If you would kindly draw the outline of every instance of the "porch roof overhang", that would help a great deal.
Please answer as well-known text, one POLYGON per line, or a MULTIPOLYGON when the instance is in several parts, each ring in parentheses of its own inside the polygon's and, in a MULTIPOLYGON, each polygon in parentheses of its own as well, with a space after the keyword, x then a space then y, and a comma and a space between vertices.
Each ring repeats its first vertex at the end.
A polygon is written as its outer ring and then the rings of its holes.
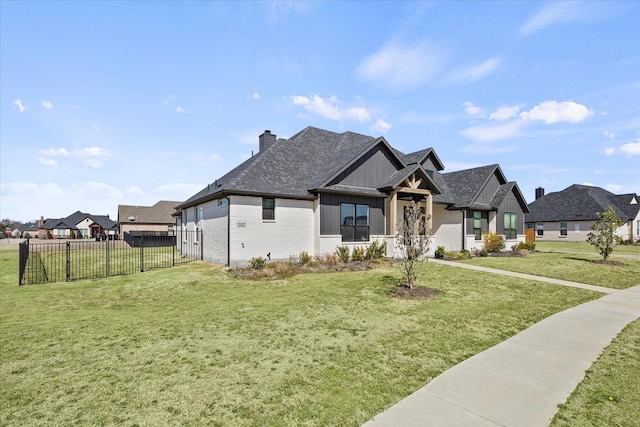
POLYGON ((413 193, 424 191, 434 195, 443 193, 441 189, 435 182, 419 164, 415 164, 402 169, 396 172, 379 190, 385 192, 398 191, 402 192, 404 190, 413 193), (401 185, 405 183, 409 183, 412 184, 405 187, 401 185))
POLYGON ((342 185, 332 185, 323 187, 309 191, 316 193, 334 193, 356 195, 371 197, 385 198, 388 197, 388 194, 377 189, 373 188, 342 185))

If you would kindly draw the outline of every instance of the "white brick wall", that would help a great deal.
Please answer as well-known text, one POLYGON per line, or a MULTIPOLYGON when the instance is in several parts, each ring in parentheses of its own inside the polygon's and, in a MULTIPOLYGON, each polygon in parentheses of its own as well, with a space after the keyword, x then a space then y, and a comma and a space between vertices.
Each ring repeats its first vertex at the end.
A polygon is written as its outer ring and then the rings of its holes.
POLYGON ((283 199, 276 198, 275 203, 275 221, 262 220, 262 198, 246 196, 230 196, 231 228, 230 250, 231 254, 231 266, 244 263, 254 257, 266 257, 269 252, 272 260, 288 260, 290 255, 298 255, 302 250, 314 255, 314 231, 315 227, 314 210, 314 201, 283 199))
POLYGON ((461 211, 450 211, 446 210, 444 205, 433 204, 433 215, 432 224, 434 239, 430 248, 430 253, 436 250, 438 246, 444 246, 447 251, 458 251, 462 249, 462 219, 463 215, 461 211))

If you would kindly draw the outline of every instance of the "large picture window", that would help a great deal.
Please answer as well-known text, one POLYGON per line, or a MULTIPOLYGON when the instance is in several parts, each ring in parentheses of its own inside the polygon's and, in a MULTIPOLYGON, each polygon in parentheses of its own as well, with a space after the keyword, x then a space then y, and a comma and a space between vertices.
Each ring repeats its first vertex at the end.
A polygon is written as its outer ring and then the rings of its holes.
POLYGON ((517 213, 512 213, 506 212, 508 213, 504 213, 504 234, 506 240, 513 240, 517 239, 517 213))
POLYGON ((265 220, 275 220, 275 199, 273 198, 263 198, 262 201, 262 219, 265 220))
POLYGON ((340 206, 340 230, 343 242, 355 242, 368 241, 369 239, 370 210, 368 205, 342 203, 340 206))

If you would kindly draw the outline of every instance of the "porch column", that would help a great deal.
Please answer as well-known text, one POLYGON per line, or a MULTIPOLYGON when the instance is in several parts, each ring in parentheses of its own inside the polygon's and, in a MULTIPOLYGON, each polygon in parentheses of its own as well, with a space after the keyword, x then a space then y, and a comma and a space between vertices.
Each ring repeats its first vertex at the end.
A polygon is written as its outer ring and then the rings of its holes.
POLYGON ((396 235, 397 219, 397 193, 395 190, 391 195, 389 199, 389 210, 388 214, 389 218, 389 226, 388 235, 394 236, 396 235))
POLYGON ((426 222, 426 231, 428 232, 432 231, 432 218, 433 214, 432 203, 432 194, 427 194, 425 200, 425 210, 427 219, 426 222))

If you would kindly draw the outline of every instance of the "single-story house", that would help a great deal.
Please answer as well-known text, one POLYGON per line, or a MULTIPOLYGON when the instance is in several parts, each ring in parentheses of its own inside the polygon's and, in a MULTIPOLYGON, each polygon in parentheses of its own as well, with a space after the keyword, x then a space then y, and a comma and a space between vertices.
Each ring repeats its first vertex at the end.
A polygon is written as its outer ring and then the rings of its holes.
POLYGON ((108 215, 94 215, 77 211, 66 218, 48 219, 44 220, 40 226, 38 232, 38 237, 43 239, 47 237, 47 231, 52 238, 63 239, 67 239, 74 238, 78 239, 89 238, 96 238, 103 235, 108 236, 118 236, 118 227, 117 223, 110 219, 108 215))
POLYGON ((625 224, 617 230, 617 234, 625 240, 637 241, 640 236, 640 199, 636 193, 616 195, 604 189, 593 186, 575 184, 563 190, 545 195, 543 187, 536 189, 536 200, 529 204, 529 212, 525 216, 526 229, 535 229, 535 240, 540 241, 585 241, 592 226, 598 219, 597 213, 606 211, 608 206, 612 207, 618 217, 624 219, 625 224))
POLYGON ((144 206, 122 205, 118 205, 118 216, 117 220, 120 228, 121 238, 126 233, 146 233, 162 235, 174 235, 176 222, 174 217, 175 209, 182 202, 178 201, 160 201, 152 206, 144 206))
POLYGON ((483 247, 483 232, 492 231, 505 235, 508 248, 524 239, 524 215, 528 210, 527 204, 517 184, 508 180, 498 164, 443 174, 444 166, 432 147, 406 155, 395 149, 382 137, 376 138, 351 132, 337 133, 312 127, 308 127, 288 139, 279 139, 268 130, 259 136, 259 152, 178 206, 178 236, 188 235, 180 232, 199 231, 195 242, 179 237, 177 245, 202 244, 203 260, 235 266, 256 257, 287 259, 304 251, 313 256, 334 252, 338 246, 366 246, 375 241, 387 243, 387 256, 394 256, 397 227, 405 209, 412 201, 420 203, 426 214, 426 227, 431 233, 430 254, 439 246, 445 246, 446 250, 479 249, 483 247))
POLYGON ((19 227, 20 237, 27 238, 27 237, 36 238, 38 237, 39 223, 40 222, 29 222, 24 224, 19 227))

